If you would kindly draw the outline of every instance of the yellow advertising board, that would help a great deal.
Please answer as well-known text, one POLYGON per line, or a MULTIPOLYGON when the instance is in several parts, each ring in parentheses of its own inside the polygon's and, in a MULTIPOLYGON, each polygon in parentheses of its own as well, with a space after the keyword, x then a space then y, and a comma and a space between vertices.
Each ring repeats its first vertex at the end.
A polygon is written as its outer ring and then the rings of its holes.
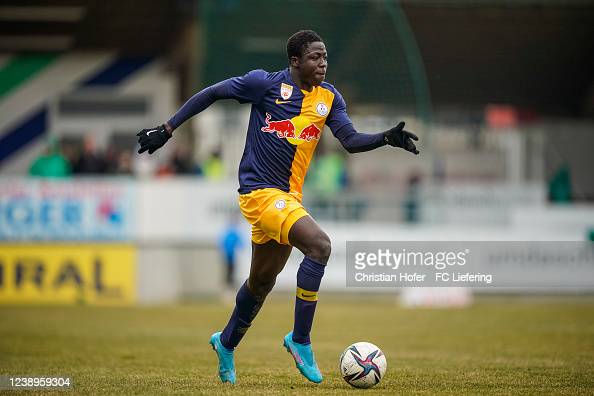
POLYGON ((0 244, 0 304, 83 304, 106 305, 123 305, 135 303, 136 294, 136 250, 133 245, 119 244, 0 244))

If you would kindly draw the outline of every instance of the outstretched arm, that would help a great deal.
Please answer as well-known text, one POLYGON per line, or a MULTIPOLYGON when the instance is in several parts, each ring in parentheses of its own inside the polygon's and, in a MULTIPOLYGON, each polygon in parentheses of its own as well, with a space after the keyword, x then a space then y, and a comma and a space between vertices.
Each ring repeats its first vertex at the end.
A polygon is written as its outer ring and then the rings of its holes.
POLYGON ((352 124, 349 123, 341 127, 334 133, 335 137, 339 140, 343 147, 350 153, 358 153, 372 150, 385 145, 386 143, 384 139, 383 133, 371 134, 358 133, 354 128, 352 124))
POLYGON ((414 154, 420 154, 412 140, 418 141, 418 137, 414 134, 404 130, 404 122, 400 122, 397 126, 387 131, 375 134, 370 134, 358 133, 354 128, 352 124, 347 124, 336 130, 335 135, 345 149, 350 153, 355 153, 369 151, 387 144, 396 147, 400 147, 414 154))
POLYGON ((176 129, 187 120, 193 116, 201 112, 218 100, 225 99, 232 99, 236 97, 233 87, 233 79, 228 79, 206 88, 195 94, 167 121, 166 126, 170 128, 171 132, 176 129))
POLYGON ((254 70, 243 76, 228 79, 206 88, 191 97, 166 123, 156 127, 142 130, 137 134, 140 145, 139 153, 147 151, 151 154, 162 146, 171 138, 173 131, 190 118, 206 109, 216 101, 222 99, 234 99, 242 103, 256 103, 260 101, 267 83, 267 73, 262 70, 254 70))
POLYGON ((337 90, 335 92, 332 109, 326 121, 326 123, 330 128, 335 136, 349 153, 355 153, 369 151, 387 144, 396 147, 400 147, 415 154, 419 153, 413 141, 418 141, 418 137, 412 133, 404 130, 404 122, 400 122, 396 127, 384 132, 373 134, 358 133, 355 129, 346 111, 346 105, 343 98, 337 90))

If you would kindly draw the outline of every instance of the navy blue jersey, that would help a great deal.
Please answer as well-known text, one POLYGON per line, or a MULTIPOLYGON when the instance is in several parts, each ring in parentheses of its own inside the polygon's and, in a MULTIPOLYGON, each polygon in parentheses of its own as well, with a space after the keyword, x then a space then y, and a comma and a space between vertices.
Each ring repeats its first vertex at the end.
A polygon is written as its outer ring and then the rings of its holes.
POLYGON ((244 194, 261 188, 276 188, 294 194, 301 200, 302 188, 306 173, 324 126, 327 125, 346 147, 345 142, 357 147, 364 147, 363 151, 383 145, 383 138, 378 135, 356 134, 346 111, 346 105, 340 93, 331 85, 325 82, 313 88, 311 92, 302 90, 293 82, 289 69, 270 73, 263 70, 253 70, 243 76, 230 78, 205 89, 189 100, 168 122, 174 129, 191 116, 201 111, 217 99, 234 99, 242 103, 251 103, 252 105, 244 152, 239 167, 239 193, 244 194))

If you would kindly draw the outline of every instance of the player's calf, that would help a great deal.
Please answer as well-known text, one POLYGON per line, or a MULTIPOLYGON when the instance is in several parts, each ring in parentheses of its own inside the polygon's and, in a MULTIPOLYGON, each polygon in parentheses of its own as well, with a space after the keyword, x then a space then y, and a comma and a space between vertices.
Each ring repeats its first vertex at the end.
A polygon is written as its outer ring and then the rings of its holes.
POLYGON ((236 304, 228 323, 222 332, 220 339, 223 346, 228 349, 233 350, 239 343, 247 331, 256 315, 257 315, 262 306, 264 299, 253 294, 248 287, 246 281, 237 293, 236 300, 236 304))
POLYGON ((274 287, 276 280, 276 275, 272 276, 273 277, 263 275, 256 273, 251 273, 248 281, 248 285, 249 289, 253 294, 255 296, 263 301, 274 287))
POLYGON ((324 274, 325 266, 309 257, 306 256, 302 262, 297 273, 297 285, 295 305, 294 324, 294 329, 284 338, 284 345, 288 352, 292 355, 299 370, 307 379, 313 382, 318 383, 322 381, 322 376, 320 371, 317 366, 311 346, 310 335, 316 308, 321 280, 324 274))
POLYGON ((293 340, 301 344, 310 344, 310 335, 318 299, 318 293, 323 275, 324 275, 325 266, 317 262, 306 256, 300 265, 297 275, 297 284, 295 304, 294 319, 293 340))

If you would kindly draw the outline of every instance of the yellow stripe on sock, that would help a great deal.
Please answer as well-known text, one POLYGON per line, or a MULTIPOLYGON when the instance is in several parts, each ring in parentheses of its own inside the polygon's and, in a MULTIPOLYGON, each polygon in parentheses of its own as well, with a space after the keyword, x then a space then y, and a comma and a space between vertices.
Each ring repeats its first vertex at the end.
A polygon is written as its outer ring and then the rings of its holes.
POLYGON ((310 291, 297 287, 296 293, 297 297, 303 300, 308 301, 317 301, 318 299, 318 292, 310 291))

